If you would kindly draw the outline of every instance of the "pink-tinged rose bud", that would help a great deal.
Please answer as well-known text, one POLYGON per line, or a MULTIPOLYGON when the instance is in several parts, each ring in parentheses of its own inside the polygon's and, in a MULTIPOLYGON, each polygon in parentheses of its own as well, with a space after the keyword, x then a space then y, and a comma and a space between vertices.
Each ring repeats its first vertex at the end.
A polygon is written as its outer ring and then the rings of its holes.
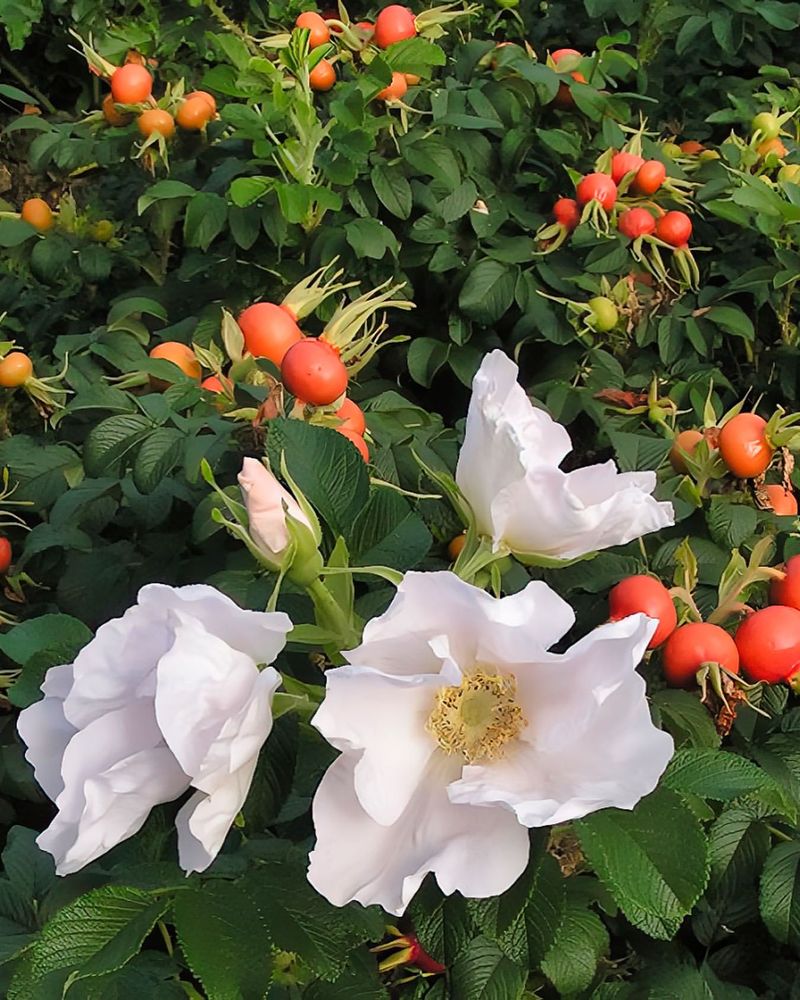
POLYGON ((249 518, 249 530, 254 543, 266 556, 279 562, 291 541, 286 521, 287 515, 311 529, 311 525, 295 499, 260 461, 252 458, 245 458, 238 479, 249 518))

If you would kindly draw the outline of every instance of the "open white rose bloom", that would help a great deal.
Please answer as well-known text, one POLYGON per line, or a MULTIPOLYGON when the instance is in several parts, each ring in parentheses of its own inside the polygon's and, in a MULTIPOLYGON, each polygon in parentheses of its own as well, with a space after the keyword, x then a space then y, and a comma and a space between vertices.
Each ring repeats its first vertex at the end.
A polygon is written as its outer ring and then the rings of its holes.
POLYGON ((323 777, 312 806, 318 842, 310 857, 309 879, 320 893, 339 906, 353 899, 401 915, 428 872, 434 872, 443 892, 484 898, 504 892, 525 869, 529 848, 528 828, 565 822, 609 806, 630 809, 655 787, 673 752, 672 738, 652 725, 638 664, 658 623, 640 614, 600 627, 561 654, 547 652, 574 625, 573 609, 543 582, 531 582, 522 592, 499 600, 445 572, 407 574, 387 612, 366 626, 361 646, 345 654, 348 665, 327 671, 326 696, 312 723, 341 754, 323 777))
POLYGON ((491 538, 496 552, 503 545, 516 554, 537 556, 552 560, 570 560, 629 541, 674 524, 674 512, 670 502, 659 502, 651 495, 656 485, 655 472, 619 473, 612 461, 582 468, 568 473, 558 468, 572 448, 568 432, 544 411, 534 407, 517 381, 518 367, 498 349, 485 357, 474 379, 464 441, 456 472, 456 481, 473 512, 479 532, 491 538))
POLYGON ((248 793, 259 753, 272 727, 271 700, 281 677, 271 666, 259 672, 258 665, 271 663, 283 647, 292 623, 286 614, 245 611, 213 587, 202 585, 174 588, 153 583, 140 590, 137 603, 120 618, 104 624, 72 664, 50 668, 42 687, 45 698, 21 712, 18 727, 39 784, 59 809, 54 821, 36 840, 41 848, 54 856, 59 875, 77 871, 140 829, 153 806, 176 798, 191 788, 196 790, 176 816, 180 863, 187 872, 204 870, 213 861, 248 793))

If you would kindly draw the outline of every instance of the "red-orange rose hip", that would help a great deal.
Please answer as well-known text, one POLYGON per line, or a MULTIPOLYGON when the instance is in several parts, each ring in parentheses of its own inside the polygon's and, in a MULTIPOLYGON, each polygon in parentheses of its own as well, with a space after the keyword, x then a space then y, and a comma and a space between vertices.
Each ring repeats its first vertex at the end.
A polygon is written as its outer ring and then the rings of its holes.
POLYGON ((617 621, 637 613, 642 613, 659 622, 658 626, 647 647, 653 649, 661 645, 677 627, 677 614, 672 598, 667 589, 658 579, 644 575, 634 575, 621 581, 609 592, 609 617, 611 621, 617 621))
POLYGON ((6 574, 11 565, 13 556, 11 544, 6 537, 0 537, 0 574, 6 574))
POLYGON ((718 664, 731 673, 739 673, 739 652, 733 638, 719 626, 708 623, 688 623, 677 628, 667 640, 662 652, 662 665, 665 678, 670 685, 676 687, 690 687, 695 683, 697 672, 706 664, 718 664))
POLYGON ((719 437, 719 449, 721 456, 731 473, 740 478, 753 478, 762 474, 769 466, 774 450, 766 436, 767 421, 755 413, 740 413, 731 419, 722 427, 719 437))
POLYGON ((415 14, 406 7, 399 5, 390 5, 380 11, 375 21, 374 30, 374 41, 380 48, 385 49, 390 45, 405 39, 415 37, 417 33, 415 14))
POLYGON ((748 680, 755 682, 760 681, 771 684, 786 680, 800 668, 800 610, 786 606, 772 605, 748 616, 739 626, 735 639, 743 671, 748 680))
POLYGON ((347 371, 336 350, 324 340, 313 338, 306 338, 289 349, 284 358, 281 367, 281 377, 285 387, 292 395, 312 405, 319 406, 329 405, 343 395, 346 390, 348 381, 347 371))
POLYGON ((770 589, 770 599, 772 604, 784 606, 800 610, 800 555, 789 558, 784 567, 785 577, 781 580, 773 580, 770 589))

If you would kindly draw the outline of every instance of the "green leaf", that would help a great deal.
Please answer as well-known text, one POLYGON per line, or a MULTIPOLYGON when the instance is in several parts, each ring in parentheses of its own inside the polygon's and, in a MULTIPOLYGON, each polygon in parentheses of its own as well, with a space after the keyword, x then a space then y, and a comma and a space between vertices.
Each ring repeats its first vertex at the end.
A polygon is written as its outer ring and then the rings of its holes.
POLYGON ((423 520, 414 512, 406 499, 392 489, 379 487, 372 490, 369 501, 354 523, 348 539, 352 553, 352 565, 383 565, 404 571, 412 568, 421 562, 430 549, 432 537, 423 520))
POLYGON ((272 467, 279 470, 281 451, 285 452, 288 472, 299 488, 335 534, 346 536, 356 518, 367 503, 369 488, 368 474, 364 462, 349 441, 332 429, 312 425, 296 420, 272 420, 269 425, 268 448, 272 467))
POLYGON ((12 627, 10 631, 0 635, 0 651, 18 664, 24 664, 35 654, 58 643, 74 644, 79 648, 92 639, 92 634, 83 622, 69 615, 53 613, 41 615, 12 627))
POLYGON ((144 494, 152 493, 169 474, 181 458, 185 439, 181 431, 168 427, 159 427, 145 438, 138 450, 133 468, 133 479, 137 489, 144 494))
POLYGON ((720 801, 732 799, 748 793, 758 791, 773 784, 768 775, 752 762, 735 754, 711 749, 689 749, 676 752, 662 780, 665 786, 687 795, 695 795, 720 801))
POLYGON ((584 853, 597 874, 631 922, 652 937, 667 940, 673 936, 704 890, 708 876, 707 844, 699 820, 677 793, 668 789, 660 789, 644 799, 630 812, 614 809, 607 809, 579 821, 576 825, 584 853), (680 837, 669 836, 668 831, 680 830, 680 837))
POLYGON ((197 247, 205 251, 213 241, 224 229, 227 219, 227 205, 224 198, 217 194, 206 192, 200 192, 193 196, 187 207, 184 225, 184 237, 188 246, 197 247))
POLYGON ((393 232, 378 219, 357 219, 346 224, 344 230, 347 241, 359 258, 382 259, 388 250, 396 257, 399 247, 397 239, 393 232))
POLYGON ((450 995, 461 1000, 516 1000, 521 997, 527 980, 527 970, 506 957, 497 945, 485 938, 478 936, 456 960, 450 970, 450 995))
POLYGON ((721 547, 730 549, 737 548, 753 536, 757 528, 758 518, 756 511, 753 507, 742 504, 735 504, 722 498, 714 497, 706 513, 706 519, 712 539, 721 547))
POLYGON ((565 995, 581 992, 589 987, 595 975, 599 960, 609 951, 609 935, 603 923, 595 913, 579 903, 570 903, 565 912, 564 919, 553 945, 542 963, 542 970, 560 994, 565 995))
POLYGON ((435 211, 445 223, 451 223, 461 218, 469 212, 475 204, 478 194, 477 188, 474 182, 468 179, 464 181, 453 191, 437 204, 435 211))
POLYGON ((435 66, 442 66, 446 64, 446 54, 439 46, 424 38, 416 37, 402 40, 388 47, 382 54, 383 58, 393 71, 429 76, 429 68, 435 66))
POLYGON ((287 859, 260 865, 242 883, 267 926, 274 944, 280 949, 302 955, 304 963, 325 979, 334 979, 345 969, 349 953, 361 943, 378 938, 383 934, 382 922, 377 912, 352 904, 345 907, 334 907, 313 890, 306 878, 307 857, 301 851, 293 851, 287 859))
POLYGON ((274 183, 272 179, 264 177, 244 177, 235 179, 230 186, 229 193, 235 206, 245 208, 255 203, 274 187, 274 183))
POLYGON ((760 908, 763 921, 771 935, 780 942, 791 946, 795 951, 800 950, 800 842, 780 843, 768 855, 761 878, 760 891, 760 908))
POLYGON ((140 215, 149 207, 159 201, 186 198, 192 198, 196 193, 195 189, 189 185, 181 181, 169 179, 165 179, 157 182, 152 186, 138 199, 137 210, 140 215))
POLYGON ((625 432, 609 431, 609 436, 616 455, 619 468, 624 472, 656 469, 666 457, 671 446, 671 442, 663 438, 625 432))
POLYGON ((191 970, 202 983, 209 1000, 260 1000, 267 991, 271 977, 271 938, 260 914, 243 883, 207 882, 201 886, 188 888, 177 893, 174 905, 174 922, 178 938, 191 970))
POLYGON ((393 215, 401 219, 406 219, 410 216, 412 207, 412 192, 411 187, 400 165, 389 166, 380 164, 372 168, 371 179, 377 197, 388 211, 393 215))
POLYGON ((500 262, 489 259, 482 259, 470 272, 461 290, 459 297, 459 307, 464 314, 482 324, 489 325, 497 321, 513 304, 516 275, 516 270, 500 262))
POLYGON ((0 219, 0 247, 7 248, 18 246, 30 239, 36 235, 36 231, 33 226, 21 219, 0 219))
POLYGON ((430 387, 437 373, 447 361, 452 345, 425 336, 413 338, 408 348, 407 362, 409 373, 415 382, 428 388, 430 387))
POLYGON ((660 718, 660 725, 674 737, 677 746, 688 745, 698 748, 718 748, 721 740, 709 712, 696 696, 686 691, 671 689, 664 689, 653 694, 651 701, 660 718))
POLYGON ((728 305, 712 306, 705 315, 705 319, 720 327, 727 332, 751 341, 756 337, 753 323, 743 310, 737 307, 728 305))
POLYGON ((545 839, 540 836, 533 841, 531 857, 526 870, 513 886, 500 897, 472 904, 470 908, 476 924, 485 936, 497 944, 509 958, 532 970, 539 966, 555 941, 564 915, 565 899, 565 883, 557 863, 545 850, 545 839))
POLYGON ((43 929, 32 950, 29 972, 30 979, 23 983, 13 982, 8 1000, 20 995, 14 987, 31 988, 51 973, 62 969, 74 970, 71 980, 103 974, 123 966, 136 954, 158 920, 168 910, 169 900, 165 895, 159 898, 137 889, 112 885, 91 891, 59 910, 43 929))
POLYGON ((9 831, 2 857, 5 874, 15 888, 23 894, 27 901, 41 900, 52 886, 56 878, 53 857, 40 849, 35 841, 38 832, 21 826, 15 826, 9 831))
POLYGON ((152 423, 141 414, 119 414, 107 418, 95 426, 86 438, 83 455, 84 465, 89 476, 97 478, 107 475, 118 475, 123 462, 130 454, 152 432, 152 423))

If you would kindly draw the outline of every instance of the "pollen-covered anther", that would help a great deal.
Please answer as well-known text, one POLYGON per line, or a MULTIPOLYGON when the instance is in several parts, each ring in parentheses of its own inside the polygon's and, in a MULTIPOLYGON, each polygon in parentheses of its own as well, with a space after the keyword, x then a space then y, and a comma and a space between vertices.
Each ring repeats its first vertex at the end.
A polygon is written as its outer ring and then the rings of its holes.
POLYGON ((528 724, 516 699, 517 682, 513 675, 493 673, 479 668, 465 675, 460 685, 443 687, 436 693, 434 707, 426 723, 426 729, 446 753, 462 755, 469 764, 502 757, 508 743, 517 738, 528 724))

